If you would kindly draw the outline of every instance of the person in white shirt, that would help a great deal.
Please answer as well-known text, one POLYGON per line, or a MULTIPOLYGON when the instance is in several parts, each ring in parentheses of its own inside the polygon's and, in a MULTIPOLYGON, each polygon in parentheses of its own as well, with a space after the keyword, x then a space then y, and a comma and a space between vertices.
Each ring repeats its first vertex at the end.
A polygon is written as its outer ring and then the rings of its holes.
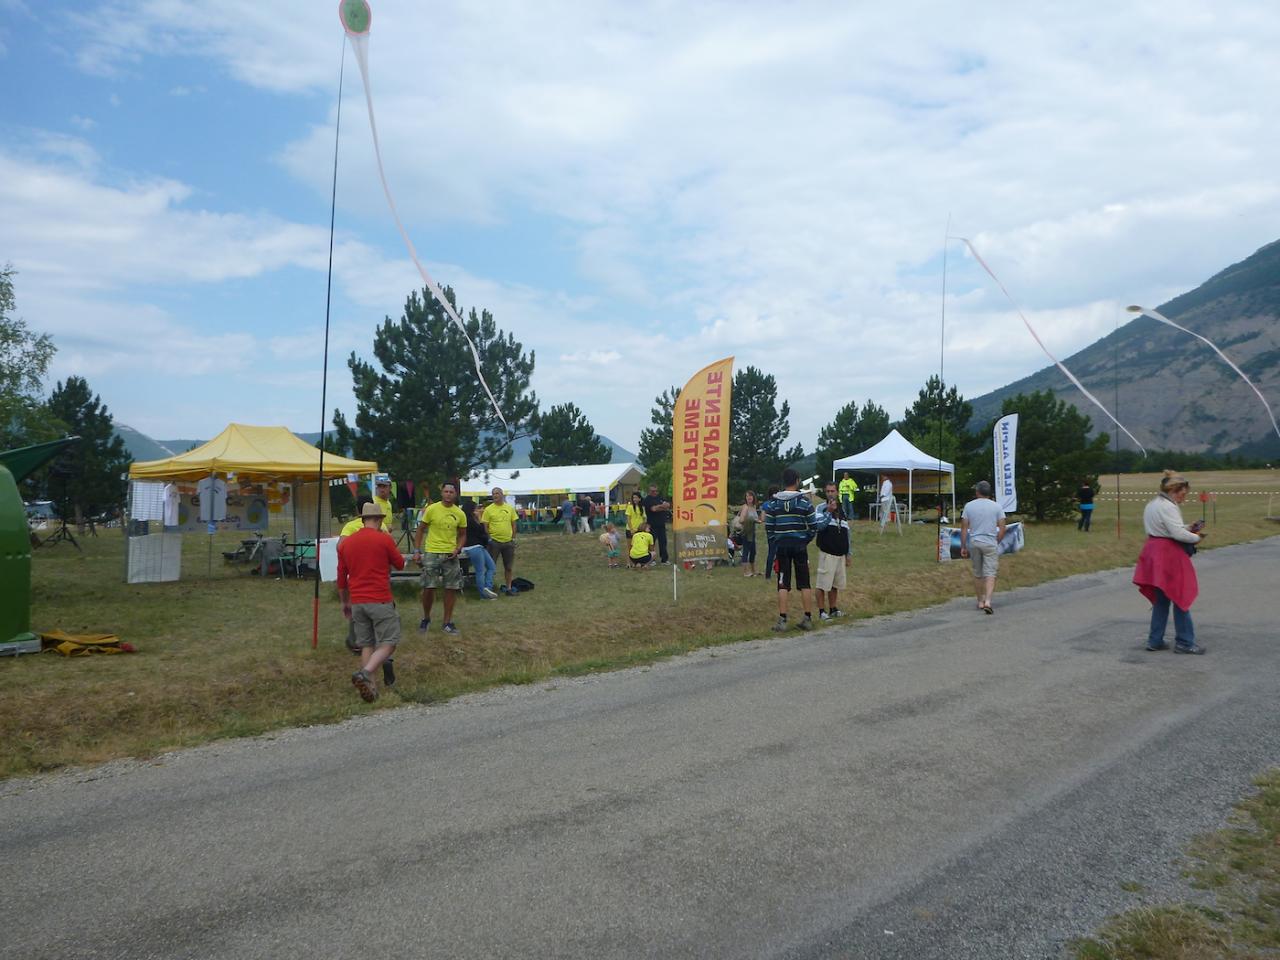
POLYGON ((1190 608, 1198 594, 1198 583, 1190 555, 1205 535, 1199 520, 1188 527, 1183 522, 1180 509, 1190 490, 1189 481, 1172 471, 1166 470, 1160 484, 1160 494, 1145 506, 1143 518, 1145 531, 1148 536, 1135 568, 1133 582, 1152 605, 1150 627, 1146 648, 1150 651, 1166 650, 1169 646, 1164 637, 1171 605, 1173 609, 1175 632, 1174 653, 1203 654, 1206 649, 1197 643, 1190 608))
POLYGON ((892 481, 886 476, 880 487, 878 499, 879 505, 880 534, 883 534, 885 527, 895 507, 892 481))
POLYGON ((987 614, 993 614, 991 602, 998 569, 998 544, 1004 537, 1006 529, 1006 516, 1001 506, 992 499, 992 487, 986 480, 977 482, 974 488, 975 498, 966 504, 961 518, 961 556, 971 558, 978 609, 987 614))

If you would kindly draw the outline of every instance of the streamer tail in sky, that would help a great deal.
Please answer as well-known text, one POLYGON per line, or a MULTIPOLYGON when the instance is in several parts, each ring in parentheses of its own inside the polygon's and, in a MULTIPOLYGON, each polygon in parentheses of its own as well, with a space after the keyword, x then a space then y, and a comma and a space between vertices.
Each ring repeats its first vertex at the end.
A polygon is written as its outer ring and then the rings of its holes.
POLYGON ((381 153, 371 92, 368 59, 368 40, 372 17, 371 10, 366 0, 340 0, 339 16, 358 63, 361 75, 371 130, 377 168, 384 194, 395 223, 412 261, 420 274, 428 291, 434 296, 450 319, 461 332, 470 349, 479 381, 510 437, 512 430, 503 413, 483 374, 481 359, 463 321, 444 294, 442 289, 425 268, 420 259, 399 214, 386 177, 381 153))
POLYGON ((1052 354, 1016 302, 995 273, 978 252, 969 239, 962 237, 951 237, 963 242, 974 258, 991 277, 1010 303, 1042 351, 1078 390, 1110 419, 1138 448, 1145 457, 1145 447, 1079 380, 1067 367, 1052 354))

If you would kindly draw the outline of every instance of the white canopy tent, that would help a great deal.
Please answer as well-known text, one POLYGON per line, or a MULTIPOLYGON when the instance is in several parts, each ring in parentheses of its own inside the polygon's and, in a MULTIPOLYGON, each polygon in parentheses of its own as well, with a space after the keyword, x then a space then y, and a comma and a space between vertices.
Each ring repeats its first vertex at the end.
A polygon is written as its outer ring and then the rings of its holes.
POLYGON ((616 486, 638 486, 643 474, 634 462, 599 464, 549 467, 535 467, 483 470, 463 480, 461 494, 465 496, 478 497, 488 496, 494 486, 502 487, 506 496, 515 497, 604 492, 606 509, 616 486))
POLYGON ((938 477, 944 474, 950 475, 951 483, 952 517, 955 511, 954 466, 918 449, 894 428, 887 436, 866 451, 835 460, 833 464, 832 480, 838 470, 848 470, 881 473, 887 471, 906 472, 908 477, 908 519, 913 507, 914 480, 916 473, 924 473, 931 477, 938 477))

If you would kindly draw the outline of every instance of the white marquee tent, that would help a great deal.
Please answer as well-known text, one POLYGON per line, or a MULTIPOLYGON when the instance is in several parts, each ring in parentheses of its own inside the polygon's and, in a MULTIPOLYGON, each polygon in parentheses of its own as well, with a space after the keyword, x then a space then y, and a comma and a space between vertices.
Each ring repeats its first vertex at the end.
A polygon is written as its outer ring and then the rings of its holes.
POLYGON ((627 487, 636 486, 641 482, 642 474, 635 462, 548 467, 532 467, 483 470, 463 480, 461 495, 475 497, 487 497, 494 486, 502 487, 506 496, 518 498, 533 496, 604 492, 606 507, 610 502, 613 490, 620 485, 627 487))
POLYGON ((950 475, 951 483, 952 517, 955 512, 954 466, 918 449, 894 428, 885 438, 863 452, 835 460, 833 464, 833 480, 838 470, 845 470, 881 473, 888 472, 906 472, 908 479, 908 518, 912 512, 915 475, 919 473, 931 478, 950 475))

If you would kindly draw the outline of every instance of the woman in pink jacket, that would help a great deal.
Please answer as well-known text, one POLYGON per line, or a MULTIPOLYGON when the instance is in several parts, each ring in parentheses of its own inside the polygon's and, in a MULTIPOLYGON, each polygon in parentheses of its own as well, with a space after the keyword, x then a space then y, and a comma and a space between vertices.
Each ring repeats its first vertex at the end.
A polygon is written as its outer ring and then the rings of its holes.
POLYGON ((1152 604, 1151 622, 1146 650, 1154 651, 1169 649, 1164 637, 1171 604, 1173 608, 1175 631, 1174 653, 1203 655, 1205 648, 1197 644, 1190 609, 1198 594, 1198 582, 1190 558, 1204 535, 1199 520, 1188 527, 1182 522, 1180 506, 1189 493, 1189 481, 1172 471, 1166 470, 1160 484, 1160 494, 1148 503, 1144 511, 1144 525, 1148 538, 1139 557, 1132 580, 1140 591, 1152 604))

